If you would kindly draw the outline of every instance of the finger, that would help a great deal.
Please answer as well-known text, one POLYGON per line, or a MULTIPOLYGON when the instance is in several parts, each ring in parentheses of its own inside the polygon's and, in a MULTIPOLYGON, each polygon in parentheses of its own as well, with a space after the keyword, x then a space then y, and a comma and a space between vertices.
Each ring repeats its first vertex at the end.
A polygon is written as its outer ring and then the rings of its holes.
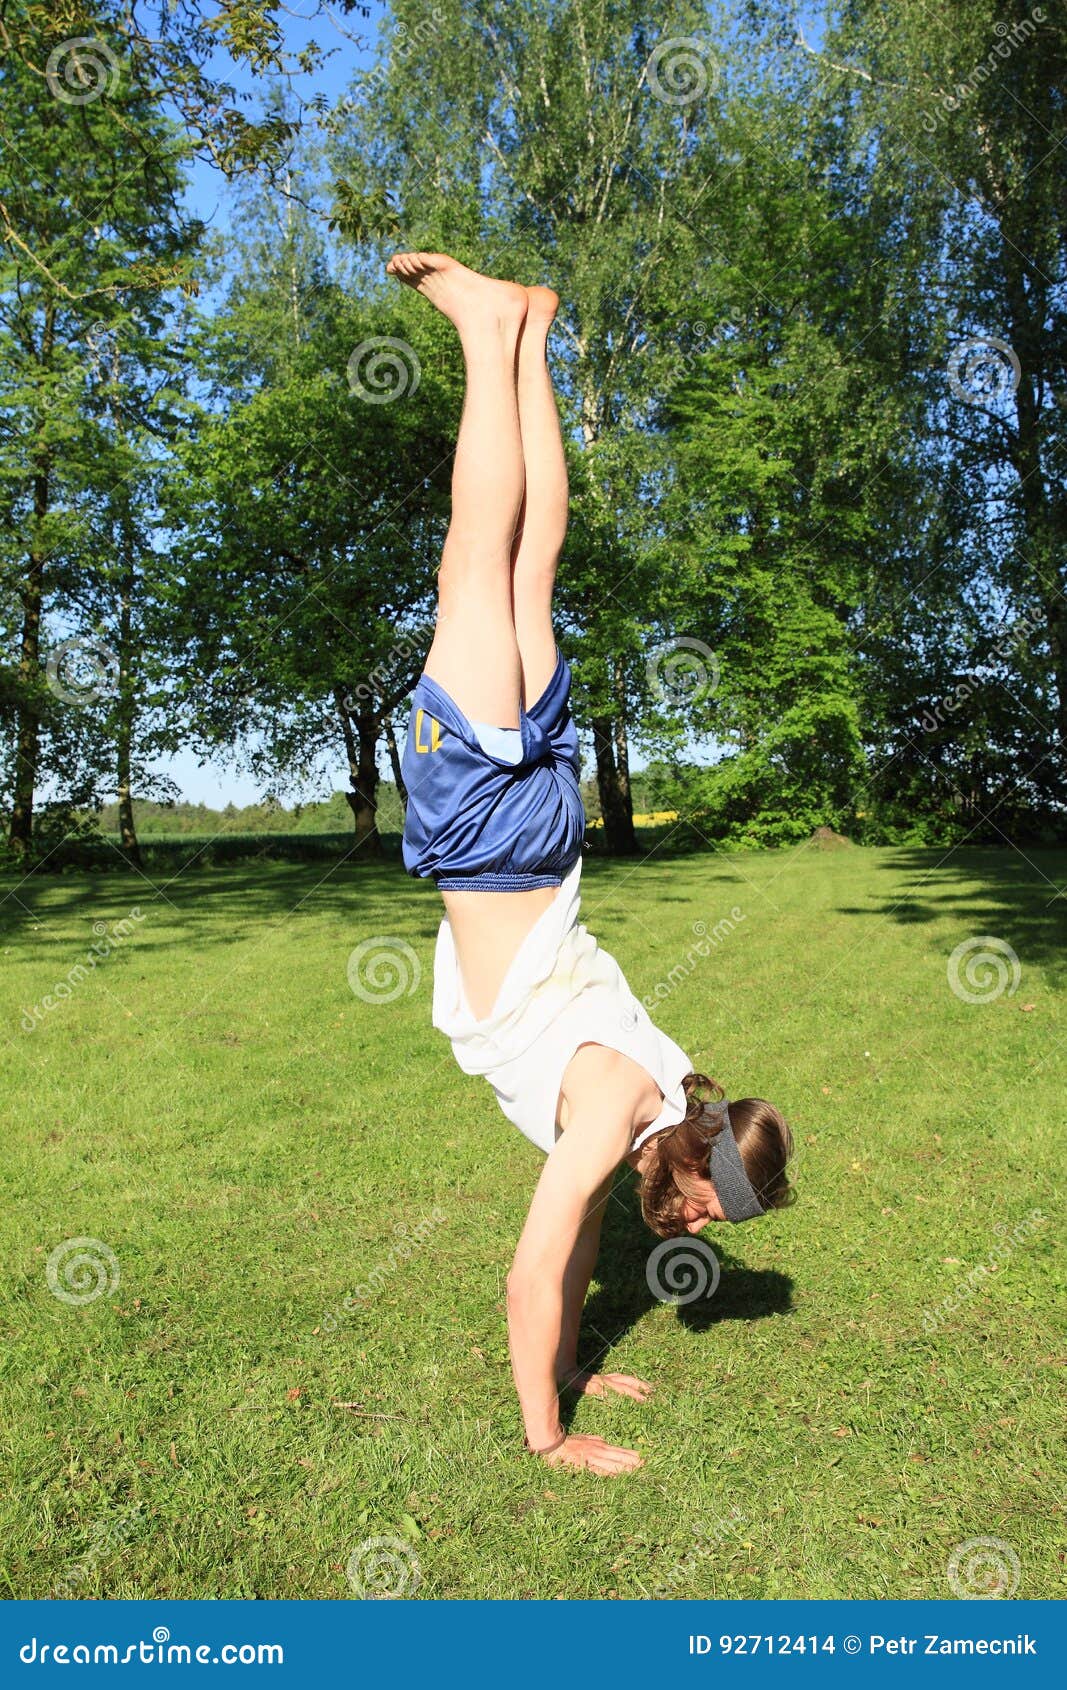
POLYGON ((590 1467, 605 1476, 614 1476, 635 1470, 643 1465, 643 1461, 633 1451, 615 1451, 608 1455, 599 1455, 590 1459, 590 1467))
POLYGON ((601 1440, 597 1440, 597 1445, 589 1453, 597 1459, 617 1465, 636 1466, 643 1464, 641 1458, 636 1451, 618 1446, 613 1446, 601 1440))
POLYGON ((622 1375, 616 1383, 616 1389, 618 1396, 628 1396, 638 1403, 644 1403, 649 1395, 649 1387, 637 1379, 629 1379, 622 1375))
POLYGON ((624 1375, 610 1375, 605 1377, 605 1384, 614 1392, 638 1401, 645 1401, 651 1392, 651 1388, 638 1379, 624 1375))

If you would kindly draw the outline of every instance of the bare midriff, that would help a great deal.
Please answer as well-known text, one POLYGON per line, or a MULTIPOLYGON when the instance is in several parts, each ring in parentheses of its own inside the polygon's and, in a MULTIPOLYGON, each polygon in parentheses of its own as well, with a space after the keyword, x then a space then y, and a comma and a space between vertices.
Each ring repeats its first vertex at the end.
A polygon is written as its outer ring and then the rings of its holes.
POLYGON ((442 895, 453 938, 467 1002, 475 1018, 483 1021, 491 1012, 508 969, 521 944, 541 914, 558 896, 559 886, 509 892, 443 891, 442 895))

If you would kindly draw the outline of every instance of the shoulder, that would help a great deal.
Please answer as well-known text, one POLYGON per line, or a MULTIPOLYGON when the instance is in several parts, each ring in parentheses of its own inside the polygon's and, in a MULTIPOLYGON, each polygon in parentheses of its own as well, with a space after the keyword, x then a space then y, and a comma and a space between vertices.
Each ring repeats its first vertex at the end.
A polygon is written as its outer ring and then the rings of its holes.
POLYGON ((655 1118, 662 1100, 661 1090, 645 1067, 621 1051, 597 1043, 585 1043, 579 1046, 565 1069, 561 1084, 558 1120, 561 1128, 565 1128, 573 1115, 591 1107, 610 1112, 617 1118, 625 1118, 628 1126, 635 1127, 643 1119, 655 1118))

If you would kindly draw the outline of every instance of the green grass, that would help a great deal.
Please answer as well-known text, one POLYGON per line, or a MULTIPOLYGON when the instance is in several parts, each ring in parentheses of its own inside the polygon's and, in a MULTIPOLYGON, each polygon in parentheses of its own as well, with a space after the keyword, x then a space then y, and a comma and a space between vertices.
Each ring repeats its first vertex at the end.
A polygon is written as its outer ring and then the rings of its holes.
POLYGON ((436 895, 389 864, 283 864, 186 872, 157 886, 127 872, 0 881, 0 1096, 3 1102, 3 1558, 5 1595, 24 1597, 349 1597, 348 1556, 373 1536, 409 1541, 421 1574, 419 1598, 458 1597, 945 1597, 949 1554, 971 1537, 1002 1538, 1020 1559, 1019 1597, 1063 1595, 1062 1331, 1054 1325, 1064 1277, 1054 1252, 1064 1095, 1064 853, 811 849, 586 865, 584 917, 644 996, 664 984, 660 1023, 733 1093, 771 1096, 795 1123, 799 1204, 791 1211, 711 1236, 724 1268, 716 1297, 676 1308, 654 1300, 644 1278, 649 1245, 627 1184, 611 1205, 586 1350, 656 1383, 652 1404, 581 1402, 573 1425, 642 1448, 647 1466, 621 1482, 551 1470, 521 1453, 502 1308, 504 1276, 542 1160, 498 1113, 488 1088, 462 1075, 428 1020, 436 895), (959 942, 983 933, 1008 941, 1022 964, 1019 989, 975 1005, 948 989, 946 960, 959 942), (345 978, 352 947, 377 934, 406 940, 422 967, 417 989, 387 1004, 361 1002, 345 978), (115 1251, 119 1287, 80 1306, 59 1299, 45 1280, 49 1252, 83 1234, 115 1251), (21 1021, 132 905, 143 914, 130 935, 28 1033, 21 1021), (736 907, 742 916, 705 959, 692 951, 694 921, 712 926, 736 907), (999 1258, 992 1253, 1033 1209, 1047 1217, 999 1258), (402 1260, 397 1244, 437 1211, 442 1217, 402 1260), (363 1305, 343 1304, 378 1269, 363 1305))

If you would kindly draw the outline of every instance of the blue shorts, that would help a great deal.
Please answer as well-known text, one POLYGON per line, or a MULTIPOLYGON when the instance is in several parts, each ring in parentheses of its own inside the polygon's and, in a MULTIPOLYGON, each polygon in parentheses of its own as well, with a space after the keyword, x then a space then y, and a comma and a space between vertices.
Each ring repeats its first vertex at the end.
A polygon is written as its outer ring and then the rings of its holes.
POLYGON ((530 710, 520 709, 521 761, 511 764, 485 751, 471 724, 444 690, 424 674, 415 688, 402 769, 408 800, 403 846, 404 866, 411 875, 434 878, 439 889, 504 891, 559 886, 580 853, 586 821, 580 793, 577 733, 568 708, 571 679, 569 666, 557 650, 557 664, 547 688, 530 710))

